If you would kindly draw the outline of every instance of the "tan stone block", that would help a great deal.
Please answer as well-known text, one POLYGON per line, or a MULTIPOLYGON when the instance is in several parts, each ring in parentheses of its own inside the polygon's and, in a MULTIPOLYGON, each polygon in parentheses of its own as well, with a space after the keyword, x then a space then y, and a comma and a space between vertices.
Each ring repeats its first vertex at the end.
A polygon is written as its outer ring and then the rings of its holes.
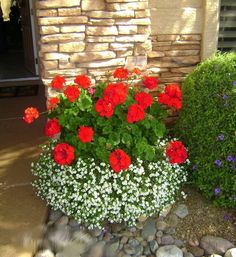
POLYGON ((80 24, 87 23, 88 21, 88 17, 84 16, 81 16, 77 17, 50 17, 44 18, 46 17, 40 18, 38 20, 39 25, 56 25, 73 24, 80 24))
POLYGON ((107 9, 108 10, 113 11, 130 10, 143 10, 148 9, 148 2, 132 2, 128 3, 110 3, 110 4, 108 3, 106 7, 107 9))
POLYGON ((105 42, 115 42, 115 36, 87 36, 86 39, 86 41, 90 43, 91 41, 91 43, 96 42, 102 42, 100 43, 105 42))
POLYGON ((164 62, 172 62, 176 63, 180 65, 187 65, 191 64, 192 65, 196 64, 200 61, 200 57, 198 56, 184 56, 180 57, 163 57, 162 60, 164 62))
POLYGON ((172 34, 170 35, 157 35, 157 41, 174 41, 180 38, 180 36, 175 34, 174 35, 172 34))
POLYGON ((107 3, 125 3, 128 2, 126 3, 133 2, 138 2, 147 1, 145 0, 106 0, 107 3))
POLYGON ((49 34, 55 34, 60 32, 60 28, 56 26, 41 26, 40 29, 40 34, 44 35, 49 34))
POLYGON ((58 45, 56 44, 41 44, 40 47, 40 52, 44 53, 45 52, 57 52, 58 50, 58 45))
POLYGON ((166 72, 162 72, 161 75, 161 77, 180 77, 184 75, 181 73, 166 72))
POLYGON ((196 34, 192 35, 180 35, 180 40, 187 41, 200 41, 201 39, 201 35, 199 34, 196 34))
POLYGON ((87 26, 86 30, 86 34, 89 35, 118 35, 118 31, 116 26, 87 26))
POLYGON ((115 20, 110 18, 104 19, 96 19, 90 18, 88 24, 90 25, 94 25, 94 26, 98 25, 107 26, 111 26, 115 24, 115 20))
POLYGON ((123 57, 132 56, 133 54, 133 50, 120 50, 116 52, 118 58, 119 57, 123 57))
POLYGON ((85 13, 89 16, 87 17, 96 18, 105 18, 103 19, 110 18, 130 18, 134 17, 134 11, 132 10, 126 10, 124 11, 115 12, 103 11, 91 11, 87 13, 85 13))
POLYGON ((66 26, 61 26, 60 29, 61 27, 61 31, 62 33, 66 33, 81 32, 85 32, 85 25, 70 25, 66 26))
POLYGON ((133 49, 134 48, 134 44, 130 43, 111 43, 110 46, 111 49, 114 50, 118 51, 121 50, 133 49))
POLYGON ((105 8, 105 1, 103 0, 95 0, 97 1, 91 0, 82 0, 81 7, 82 5, 82 10, 85 11, 100 10, 104 10, 105 8))
POLYGON ((92 76, 93 78, 93 76, 96 77, 104 76, 108 75, 108 69, 106 68, 101 68, 97 69, 90 69, 88 70, 88 74, 92 76))
POLYGON ((151 15, 151 14, 149 9, 145 9, 147 10, 141 10, 135 11, 135 17, 138 18, 144 18, 152 16, 151 15))
POLYGON ((187 67, 173 68, 172 67, 171 72, 179 72, 188 74, 189 73, 197 66, 189 66, 187 67))
POLYGON ((47 60, 64 60, 68 61, 69 57, 69 56, 68 54, 56 53, 45 53, 44 55, 44 59, 47 60))
POLYGON ((147 66, 147 57, 145 56, 128 56, 126 59, 125 67, 130 70, 131 70, 136 67, 138 67, 142 70, 145 70, 147 66))
POLYGON ((84 51, 85 47, 85 43, 83 42, 71 42, 69 43, 59 44, 59 52, 70 52, 68 53, 76 52, 80 52, 84 51))
POLYGON ((77 64, 78 67, 91 68, 95 68, 106 67, 108 68, 112 66, 123 66, 125 63, 125 58, 113 58, 113 59, 102 61, 89 62, 85 63, 81 63, 77 64))
POLYGON ((43 64, 44 69, 48 70, 57 69, 58 67, 58 61, 56 60, 52 61, 42 61, 42 66, 43 64))
POLYGON ((137 34, 137 25, 124 26, 120 25, 122 26, 118 26, 118 30, 119 34, 137 34))
POLYGON ((149 26, 138 26, 138 28, 137 33, 140 34, 150 34, 151 32, 151 27, 149 26))
POLYGON ((157 42, 156 41, 155 46, 169 46, 173 43, 170 41, 163 41, 161 42, 157 42))
POLYGON ((36 8, 39 9, 47 9, 52 8, 69 7, 80 6, 80 0, 68 0, 70 1, 66 0, 48 0, 46 1, 37 1, 36 4, 36 8))
POLYGON ((153 44, 153 50, 156 51, 162 51, 177 50, 200 50, 200 45, 179 45, 163 46, 156 46, 156 44, 153 44))
POLYGON ((156 74, 154 73, 166 72, 170 70, 166 68, 164 68, 152 67, 148 67, 147 71, 149 72, 147 73, 156 74))
POLYGON ((179 83, 184 81, 185 79, 185 77, 172 77, 168 78, 159 78, 159 82, 162 83, 175 83, 179 82, 179 83))
POLYGON ((96 52, 79 53, 75 53, 71 55, 70 59, 72 63, 77 63, 93 61, 107 59, 115 58, 116 56, 116 54, 112 51, 104 51, 98 52, 98 51, 96 52))
POLYGON ((41 37, 41 42, 45 43, 66 42, 70 42, 72 40, 76 40, 83 41, 85 38, 85 34, 83 33, 68 33, 64 34, 60 34, 46 35, 41 37))
POLYGON ((152 45, 151 40, 147 40, 146 42, 139 44, 139 43, 135 45, 135 52, 134 50, 135 55, 144 54, 146 54, 152 50, 152 45))
POLYGON ((67 61, 59 60, 59 69, 69 69, 76 68, 76 65, 72 63, 67 61))
POLYGON ((172 44, 175 45, 189 45, 187 44, 193 45, 200 44, 200 41, 186 41, 176 40, 178 41, 173 41, 172 44))
POLYGON ((36 11, 36 15, 39 17, 53 17, 57 16, 57 10, 55 9, 48 9, 46 10, 38 10, 36 11))
POLYGON ((177 67, 181 66, 177 63, 171 62, 165 62, 163 61, 159 62, 161 61, 150 60, 148 63, 149 67, 156 68, 166 68, 177 67))
POLYGON ((92 51, 104 51, 109 49, 109 43, 86 43, 86 48, 85 50, 86 52, 89 51, 87 52, 92 51))
POLYGON ((198 8, 202 7, 202 1, 198 0, 176 0, 172 1, 160 0, 150 0, 149 5, 150 8, 154 8, 169 9, 177 9, 189 7, 192 8, 198 8))
POLYGON ((160 51, 152 51, 148 53, 148 58, 154 58, 161 57, 165 56, 165 53, 160 51))
POLYGON ((76 16, 81 15, 81 8, 79 7, 75 7, 71 8, 59 8, 58 11, 59 16, 76 16))
POLYGON ((116 42, 128 42, 126 43, 131 42, 144 42, 148 39, 148 35, 144 34, 138 34, 138 35, 122 36, 118 36, 115 38, 116 42))
POLYGON ((51 70, 46 72, 46 76, 49 77, 53 77, 57 75, 62 75, 66 77, 74 77, 78 75, 79 74, 84 74, 86 73, 86 69, 76 68, 76 69, 74 68, 72 69, 55 70, 51 70))
POLYGON ((137 19, 117 19, 115 23, 115 24, 120 25, 150 25, 151 23, 150 18, 141 18, 137 19))
POLYGON ((166 51, 165 54, 167 57, 170 56, 188 56, 199 55, 200 53, 200 51, 198 50, 173 50, 169 51, 166 51))

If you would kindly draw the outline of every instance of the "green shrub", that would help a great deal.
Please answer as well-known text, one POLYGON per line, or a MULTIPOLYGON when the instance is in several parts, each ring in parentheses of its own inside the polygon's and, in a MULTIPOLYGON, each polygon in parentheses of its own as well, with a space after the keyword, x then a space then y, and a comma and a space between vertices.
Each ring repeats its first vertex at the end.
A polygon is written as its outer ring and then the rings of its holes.
POLYGON ((180 117, 176 126, 178 135, 186 144, 189 150, 189 159, 193 165, 192 168, 193 181, 206 197, 210 199, 216 204, 221 206, 230 207, 236 206, 236 54, 232 53, 224 54, 218 53, 200 64, 187 78, 183 86, 183 107, 180 113, 180 117))

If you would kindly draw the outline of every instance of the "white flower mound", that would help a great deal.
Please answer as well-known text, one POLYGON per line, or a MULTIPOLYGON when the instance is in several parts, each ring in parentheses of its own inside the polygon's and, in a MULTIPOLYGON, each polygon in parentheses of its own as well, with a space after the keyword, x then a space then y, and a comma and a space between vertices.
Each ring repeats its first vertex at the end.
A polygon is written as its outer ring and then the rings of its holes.
MULTIPOLYGON (((128 169, 117 174, 111 169, 109 164, 103 163, 97 164, 94 159, 90 158, 86 160, 78 159, 74 166, 61 166, 55 163, 52 157, 50 149, 46 149, 47 152, 42 153, 38 161, 32 165, 32 173, 37 176, 37 180, 33 184, 37 190, 39 195, 54 209, 59 209, 79 222, 86 225, 90 228, 101 227, 108 221, 112 223, 119 223, 125 221, 130 225, 134 225, 137 218, 142 215, 149 216, 157 213, 163 209, 166 205, 174 203, 175 197, 182 183, 186 181, 187 177, 187 173, 183 166, 177 165, 171 165, 165 155, 160 156, 157 162, 144 162, 138 159, 135 164, 134 161, 128 169)), ((163 154, 166 141, 159 141, 157 147, 163 154)))

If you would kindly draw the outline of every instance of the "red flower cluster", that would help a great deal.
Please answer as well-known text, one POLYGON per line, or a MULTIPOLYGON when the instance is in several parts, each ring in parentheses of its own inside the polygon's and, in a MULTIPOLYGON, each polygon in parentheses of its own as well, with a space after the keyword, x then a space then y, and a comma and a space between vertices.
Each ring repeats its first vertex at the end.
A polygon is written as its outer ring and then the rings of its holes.
POLYGON ((54 119, 48 121, 45 126, 44 131, 45 135, 51 138, 52 138, 57 134, 61 132, 61 127, 57 119, 56 118, 52 118, 54 119))
POLYGON ((140 105, 136 104, 133 104, 129 106, 127 115, 127 119, 128 123, 132 123, 143 120, 145 118, 145 114, 144 110, 140 105))
POLYGON ((74 151, 74 147, 73 147, 66 143, 60 143, 56 145, 53 151, 53 157, 56 163, 62 165, 69 165, 73 162, 75 158, 74 151))
POLYGON ((92 141, 93 140, 93 136, 94 132, 92 128, 91 127, 81 126, 80 127, 78 131, 78 136, 79 140, 83 142, 83 143, 87 143, 92 141))
POLYGON ((88 88, 91 84, 91 81, 89 77, 85 75, 79 75, 75 78, 74 82, 80 86, 80 87, 84 89, 88 88))
POLYGON ((105 88, 103 98, 106 102, 111 103, 111 104, 114 108, 115 106, 120 104, 124 102, 125 102, 128 92, 128 88, 125 84, 121 83, 111 83, 105 88))
POLYGON ((66 81, 64 77, 62 76, 55 76, 51 82, 51 87, 54 89, 60 90, 63 89, 64 86, 66 81))
POLYGON ((140 105, 143 109, 145 109, 152 105, 153 101, 153 99, 151 95, 144 92, 138 92, 140 93, 136 93, 135 96, 135 100, 139 106, 140 105))
POLYGON ((151 90, 152 89, 156 88, 158 84, 158 79, 155 77, 149 77, 145 76, 143 81, 144 87, 145 87, 151 90))
POLYGON ((188 156, 187 151, 182 142, 180 141, 172 141, 167 145, 166 150, 166 154, 169 158, 170 163, 173 164, 180 164, 185 162, 188 156))
POLYGON ((111 103, 107 102, 102 98, 98 100, 95 105, 95 111, 99 113, 100 116, 104 117, 109 118, 113 115, 114 111, 113 107, 112 107, 111 103))
POLYGON ((33 107, 28 107, 26 110, 25 108, 23 120, 27 123, 29 124, 33 122, 33 121, 39 117, 39 113, 37 109, 33 107))
POLYGON ((116 149, 110 154, 109 159, 110 164, 112 168, 115 172, 115 173, 119 173, 121 171, 126 169, 130 166, 131 162, 131 160, 128 154, 126 154, 123 150, 119 149, 116 149))
POLYGON ((178 84, 171 84, 166 86, 164 93, 160 93, 158 96, 158 101, 159 103, 167 105, 167 106, 176 108, 177 110, 181 109, 182 105, 181 98, 182 100, 182 94, 178 84))
POLYGON ((75 86, 68 86, 64 91, 64 93, 70 102, 72 102, 76 101, 80 94, 80 91, 78 87, 74 85, 75 86))
POLYGON ((127 79, 128 75, 128 70, 124 68, 120 67, 122 68, 116 68, 116 69, 113 74, 114 78, 123 79, 127 79))
POLYGON ((57 97, 52 97, 48 99, 48 105, 47 109, 50 110, 51 110, 57 106, 57 105, 60 101, 61 100, 57 97))

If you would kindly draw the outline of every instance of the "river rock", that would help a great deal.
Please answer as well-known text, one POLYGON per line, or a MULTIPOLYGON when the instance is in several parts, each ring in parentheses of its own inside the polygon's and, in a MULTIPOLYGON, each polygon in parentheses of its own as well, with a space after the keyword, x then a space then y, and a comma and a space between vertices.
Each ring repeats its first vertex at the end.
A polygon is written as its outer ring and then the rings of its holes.
POLYGON ((35 257, 55 257, 55 256, 51 250, 47 249, 46 250, 42 250, 37 253, 35 253, 37 254, 33 256, 35 257))
POLYGON ((119 247, 119 241, 120 240, 116 239, 112 241, 107 243, 106 248, 106 256, 111 257, 115 257, 117 256, 117 252, 119 247))
POLYGON ((156 257, 183 257, 183 253, 177 246, 173 245, 169 245, 167 246, 163 246, 158 249, 156 253, 156 257))
POLYGON ((174 212, 178 217, 182 219, 184 218, 189 214, 187 206, 184 204, 180 204, 175 210, 174 212))
POLYGON ((200 257, 204 255, 204 250, 201 248, 197 246, 193 246, 189 248, 189 251, 196 257, 200 257))
POLYGON ((148 219, 145 223, 143 228, 142 235, 143 238, 146 239, 150 238, 150 236, 151 236, 155 237, 156 231, 157 233, 156 225, 156 221, 153 219, 148 219))
POLYGON ((102 257, 103 255, 105 243, 104 241, 101 241, 97 243, 93 246, 92 247, 89 252, 89 254, 85 257, 102 257))
POLYGON ((233 249, 229 249, 225 254, 224 257, 236 257, 236 248, 231 248, 233 249))
POLYGON ((157 221, 156 226, 157 230, 160 231, 165 231, 167 229, 168 225, 166 222, 162 221, 157 221))
POLYGON ((200 247, 204 249, 206 254, 223 254, 229 249, 234 247, 234 245, 229 241, 220 237, 208 236, 204 236, 200 241, 200 247))
POLYGON ((156 240, 152 240, 151 242, 150 240, 149 246, 150 244, 150 249, 152 253, 156 253, 156 249, 157 250, 159 246, 156 240))
POLYGON ((173 237, 170 235, 164 235, 161 239, 161 244, 164 245, 169 245, 174 244, 174 240, 175 241, 173 237))
POLYGON ((184 252, 184 257, 194 257, 192 253, 188 252, 184 252))

